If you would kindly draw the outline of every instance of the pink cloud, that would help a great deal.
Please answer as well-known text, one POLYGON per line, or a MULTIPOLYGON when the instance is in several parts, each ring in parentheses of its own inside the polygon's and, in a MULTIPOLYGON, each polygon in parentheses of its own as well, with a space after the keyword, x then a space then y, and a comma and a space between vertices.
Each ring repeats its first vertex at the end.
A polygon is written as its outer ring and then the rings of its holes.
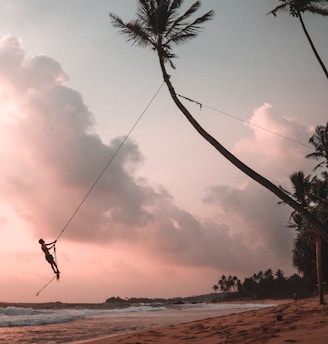
POLYGON ((256 109, 249 121, 249 128, 251 131, 251 136, 247 138, 241 138, 236 144, 234 150, 237 155, 242 157, 251 164, 254 169, 259 169, 259 172, 264 174, 267 178, 271 179, 276 183, 284 183, 288 182, 289 175, 297 170, 306 168, 309 171, 312 167, 311 163, 304 158, 311 150, 310 146, 306 146, 311 135, 311 126, 302 123, 295 118, 290 118, 282 115, 271 105, 266 103, 256 109))

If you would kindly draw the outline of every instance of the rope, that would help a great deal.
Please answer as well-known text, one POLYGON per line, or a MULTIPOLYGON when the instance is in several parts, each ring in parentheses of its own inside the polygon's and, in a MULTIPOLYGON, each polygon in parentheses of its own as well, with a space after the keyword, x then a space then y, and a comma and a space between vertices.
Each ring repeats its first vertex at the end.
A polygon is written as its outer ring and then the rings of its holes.
POLYGON ((54 277, 49 280, 50 281, 46 283, 36 294, 37 297, 43 289, 44 290, 51 282, 57 278, 56 274, 54 277))
POLYGON ((54 260, 57 266, 57 270, 58 268, 57 258, 56 249, 56 245, 55 247, 56 243, 55 243, 53 248, 54 252, 54 260))
POLYGON ((129 131, 115 151, 113 155, 112 155, 107 163, 96 179, 80 202, 77 207, 68 220, 64 226, 55 240, 56 241, 59 239, 81 208, 84 203, 103 175, 124 144, 131 134, 139 122, 156 97, 163 86, 164 82, 161 85, 154 94, 150 100, 129 131))
POLYGON ((199 106, 201 110, 203 106, 209 109, 223 114, 234 119, 267 132, 271 134, 293 142, 308 148, 313 148, 309 145, 308 145, 289 137, 270 130, 266 128, 260 126, 254 123, 252 123, 248 121, 223 111, 209 106, 205 104, 203 104, 199 102, 184 96, 177 94, 180 97, 190 102, 192 102, 199 106))
MULTIPOLYGON (((54 242, 54 258, 58 269, 56 250, 56 243, 61 236, 67 228, 73 219, 79 211, 86 200, 109 166, 120 150, 135 128, 160 91, 164 84, 164 81, 154 94, 150 100, 129 131, 117 148, 114 153, 109 160, 87 192, 73 213, 69 218, 57 237, 54 242)), ((42 290, 43 290, 58 277, 55 275, 52 279, 43 286, 36 294, 37 297, 42 290)))

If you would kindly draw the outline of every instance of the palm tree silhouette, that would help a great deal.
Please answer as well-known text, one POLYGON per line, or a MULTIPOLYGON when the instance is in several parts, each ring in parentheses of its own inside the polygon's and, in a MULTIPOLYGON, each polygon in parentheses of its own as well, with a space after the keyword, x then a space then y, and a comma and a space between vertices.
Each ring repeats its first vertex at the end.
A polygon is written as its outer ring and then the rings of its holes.
POLYGON ((306 154, 306 158, 309 158, 317 160, 323 160, 314 168, 317 169, 321 167, 328 167, 328 121, 325 127, 321 125, 316 127, 314 135, 309 139, 309 143, 314 147, 315 151, 307 155, 306 154))
MULTIPOLYGON (((322 180, 316 175, 313 177, 304 175, 302 171, 293 173, 290 177, 294 192, 291 196, 295 199, 311 212, 326 229, 327 233, 328 225, 327 217, 328 209, 328 174, 326 169, 321 174, 322 180)), ((308 238, 312 238, 315 243, 316 268, 317 278, 318 292, 320 300, 320 304, 324 303, 323 277, 322 254, 322 236, 320 235, 309 226, 308 222, 304 221, 301 215, 294 211, 291 215, 292 222, 290 227, 297 229, 298 235, 294 244, 293 257, 293 261, 307 268, 306 259, 302 259, 304 250, 309 250, 308 246, 310 242, 308 238)), ((328 121, 325 126, 321 125, 315 128, 315 132, 309 140, 315 151, 305 156, 310 158, 321 161, 314 169, 323 168, 328 169, 328 121)))
POLYGON ((195 12, 197 12, 201 6, 200 1, 197 1, 181 15, 178 14, 184 0, 138 0, 137 13, 137 19, 125 23, 120 17, 113 13, 109 13, 113 26, 116 28, 126 37, 128 42, 143 48, 149 47, 157 53, 164 81, 175 104, 198 133, 220 153, 234 165, 252 179, 268 189, 284 202, 303 215, 307 220, 313 224, 314 229, 328 241, 328 238, 321 223, 299 203, 292 198, 281 188, 276 186, 270 181, 249 167, 241 161, 229 151, 203 128, 180 101, 171 82, 171 76, 167 73, 165 64, 169 63, 174 69, 175 67, 172 61, 176 56, 173 52, 173 45, 179 45, 184 43, 197 36, 201 30, 201 25, 213 18, 214 14, 212 10, 195 19, 191 19, 195 12))
POLYGON ((299 19, 300 23, 310 45, 312 50, 320 65, 327 79, 328 77, 328 73, 327 69, 320 56, 313 42, 305 25, 303 18, 302 13, 306 12, 310 12, 314 14, 319 14, 324 16, 328 16, 328 8, 323 6, 326 5, 327 7, 328 1, 326 0, 278 0, 283 3, 279 5, 267 14, 272 14, 276 17, 277 12, 284 11, 289 11, 290 15, 299 19))
MULTIPOLYGON (((313 231, 308 222, 303 220, 302 216, 293 211, 290 217, 292 221, 288 227, 295 228, 298 234, 296 240, 294 241, 293 260, 295 266, 300 267, 307 267, 311 262, 311 255, 303 253, 308 250, 311 243, 308 238, 312 238, 315 243, 315 260, 317 280, 319 299, 320 304, 324 304, 323 276, 322 255, 322 237, 315 231, 313 231), (306 259, 299 259, 304 255, 306 259)), ((316 176, 311 179, 311 176, 305 176, 303 172, 299 171, 292 174, 290 177, 294 192, 292 196, 300 201, 314 216, 323 218, 323 222, 324 224, 327 213, 327 204, 322 205, 322 200, 327 199, 327 181, 321 181, 316 176), (317 194, 319 190, 320 194, 318 196, 317 194)))

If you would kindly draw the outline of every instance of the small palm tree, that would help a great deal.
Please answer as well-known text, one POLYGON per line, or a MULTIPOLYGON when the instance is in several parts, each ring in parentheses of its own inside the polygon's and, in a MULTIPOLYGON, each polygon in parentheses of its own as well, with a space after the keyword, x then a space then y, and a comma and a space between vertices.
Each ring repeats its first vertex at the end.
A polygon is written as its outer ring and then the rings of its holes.
POLYGON ((273 273, 272 269, 269 268, 269 269, 264 272, 264 276, 265 280, 270 281, 272 281, 274 277, 273 278, 273 273))
POLYGON ((328 121, 326 125, 327 126, 318 126, 315 128, 315 132, 313 136, 309 139, 309 143, 314 147, 315 151, 307 155, 306 154, 306 158, 311 158, 317 160, 323 160, 314 168, 316 169, 320 167, 328 167, 328 121))
MULTIPOLYGON (((126 40, 143 48, 149 47, 157 53, 164 81, 175 104, 198 133, 220 153, 234 165, 248 176, 269 190, 284 202, 303 215, 314 227, 319 233, 323 233, 323 226, 300 204, 292 198, 283 190, 249 167, 241 161, 229 151, 203 128, 195 119, 180 101, 171 81, 171 78, 166 69, 166 62, 175 68, 173 60, 176 56, 173 52, 173 45, 179 45, 184 43, 197 36, 201 29, 202 24, 212 19, 215 13, 211 10, 196 19, 192 19, 193 15, 198 11, 201 5, 200 1, 196 1, 193 5, 182 14, 178 14, 184 0, 137 0, 138 4, 137 11, 137 19, 125 23, 120 17, 112 13, 109 14, 113 25, 116 28, 128 39, 126 40)), ((326 238, 328 242, 328 236, 326 238)))
POLYGON ((218 285, 221 291, 222 292, 224 293, 228 291, 227 281, 228 283, 228 281, 225 275, 222 275, 220 280, 218 281, 218 285))
POLYGON ((279 280, 285 279, 283 271, 280 269, 278 269, 275 273, 276 279, 279 280))
POLYGON ((302 13, 306 12, 310 12, 314 14, 319 14, 324 16, 328 16, 328 6, 327 8, 328 0, 278 0, 283 3, 279 5, 267 14, 273 14, 275 17, 278 11, 289 11, 290 15, 299 19, 300 23, 310 45, 312 50, 320 65, 327 79, 328 77, 328 73, 327 69, 320 56, 312 40, 304 23, 302 13))

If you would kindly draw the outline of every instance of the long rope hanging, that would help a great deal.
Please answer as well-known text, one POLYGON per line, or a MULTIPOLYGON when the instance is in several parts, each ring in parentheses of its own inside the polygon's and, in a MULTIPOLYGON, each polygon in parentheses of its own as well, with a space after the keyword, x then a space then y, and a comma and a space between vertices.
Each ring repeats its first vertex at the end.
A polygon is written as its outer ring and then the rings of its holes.
POLYGON ((56 241, 58 240, 67 228, 73 219, 79 211, 84 203, 85 202, 92 191, 104 174, 107 169, 120 150, 135 128, 142 118, 145 113, 156 97, 163 86, 164 82, 161 85, 154 94, 148 103, 145 108, 139 116, 127 134, 123 139, 105 166, 96 179, 80 202, 75 210, 67 221, 66 223, 55 240, 56 241))
MULTIPOLYGON (((127 140, 142 118, 145 113, 152 103, 160 91, 164 84, 164 80, 161 85, 154 94, 144 109, 121 142, 113 154, 110 158, 107 163, 93 183, 72 214, 68 219, 64 226, 55 240, 54 242, 55 244, 62 235, 79 211, 87 199, 90 194, 104 174, 110 165, 113 160, 116 156, 127 140)), ((52 277, 36 294, 37 297, 43 289, 44 290, 49 284, 55 280, 57 276, 52 277)), ((54 245, 55 258, 57 261, 56 254, 56 249, 54 245)))
MULTIPOLYGON (((154 94, 150 100, 129 131, 115 151, 105 166, 96 179, 80 202, 75 210, 67 221, 66 223, 55 240, 56 241, 58 240, 67 228, 73 219, 79 211, 86 200, 92 191, 104 174, 109 166, 120 150, 135 128, 142 118, 145 113, 156 97, 164 84, 164 80, 161 85, 154 94)), ((210 109, 212 108, 192 99, 186 97, 179 94, 177 95, 183 98, 200 106, 201 109, 204 106, 210 109)), ((273 134, 278 135, 284 138, 295 142, 302 145, 302 143, 292 139, 258 126, 254 124, 251 124, 259 128, 267 131, 273 134)), ((235 118, 235 119, 242 120, 241 119, 219 110, 213 109, 215 110, 235 118)), ((241 120, 245 122, 247 121, 241 120)))

